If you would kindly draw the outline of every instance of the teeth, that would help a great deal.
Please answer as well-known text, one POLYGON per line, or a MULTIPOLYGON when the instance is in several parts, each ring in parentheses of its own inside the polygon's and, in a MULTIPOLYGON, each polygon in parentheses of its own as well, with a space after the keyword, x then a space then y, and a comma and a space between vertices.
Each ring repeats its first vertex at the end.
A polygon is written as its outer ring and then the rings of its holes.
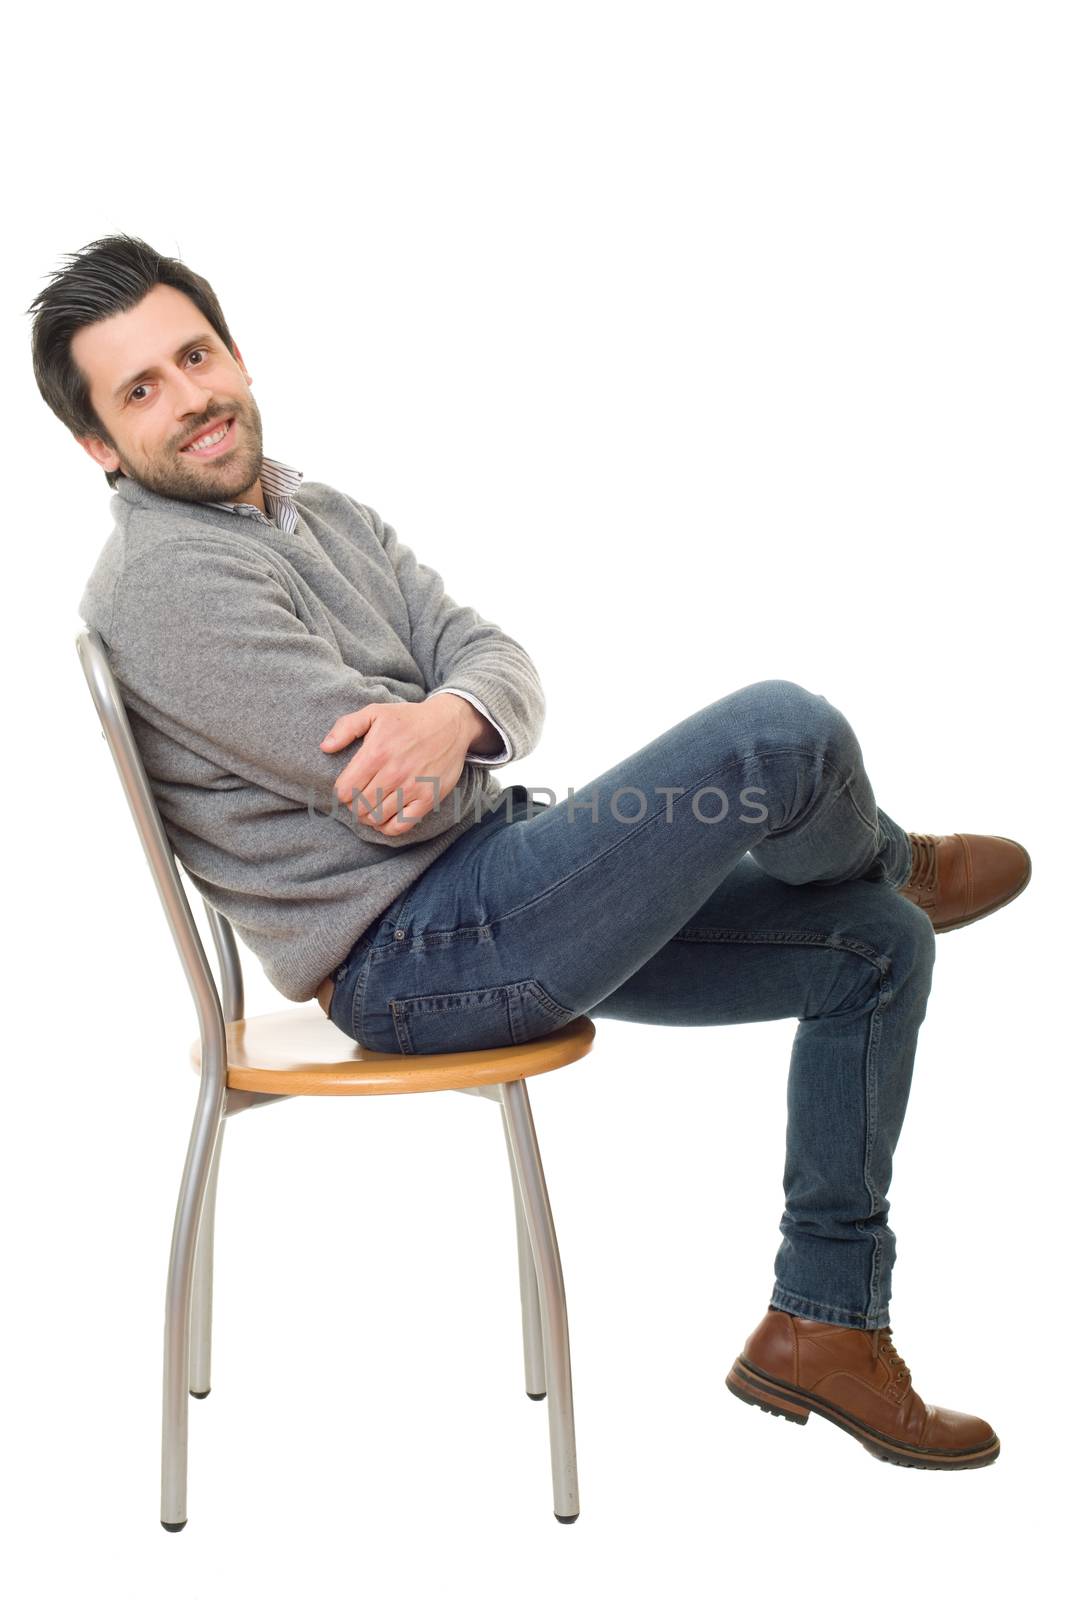
POLYGON ((198 440, 195 444, 185 447, 186 451, 202 450, 210 447, 221 440, 227 432, 229 424, 225 423, 215 432, 198 440))

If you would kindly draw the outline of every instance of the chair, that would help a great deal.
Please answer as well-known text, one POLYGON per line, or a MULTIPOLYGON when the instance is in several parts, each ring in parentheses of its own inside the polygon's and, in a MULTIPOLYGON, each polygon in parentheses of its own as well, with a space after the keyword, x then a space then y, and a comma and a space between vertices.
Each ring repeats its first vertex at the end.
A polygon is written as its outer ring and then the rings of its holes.
POLYGON ((215 1198, 224 1125, 239 1112, 301 1095, 357 1095, 428 1092, 450 1089, 499 1102, 508 1153, 517 1230, 526 1391, 533 1400, 547 1397, 554 1510, 559 1522, 574 1523, 579 1511, 566 1299, 557 1243, 525 1079, 576 1061, 591 1051, 596 1029, 589 1017, 579 1017, 548 1036, 519 1046, 413 1057, 365 1050, 330 1023, 316 1001, 245 1019, 241 963, 230 922, 204 899, 223 985, 220 998, 102 640, 80 617, 78 653, 189 984, 200 1026, 190 1053, 200 1084, 173 1229, 166 1295, 163 1380, 161 1522, 167 1531, 180 1531, 187 1523, 188 1397, 205 1398, 209 1394, 215 1198))

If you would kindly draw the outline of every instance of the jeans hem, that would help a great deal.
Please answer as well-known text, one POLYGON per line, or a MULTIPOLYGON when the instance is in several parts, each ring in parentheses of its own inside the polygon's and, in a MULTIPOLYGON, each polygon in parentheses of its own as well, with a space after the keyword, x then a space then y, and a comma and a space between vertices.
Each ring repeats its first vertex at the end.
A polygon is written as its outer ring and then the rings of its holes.
POLYGON ((810 1300, 786 1290, 775 1284, 770 1300, 769 1308, 811 1320, 822 1321, 842 1326, 870 1330, 889 1327, 890 1321, 887 1307, 875 1312, 856 1312, 810 1300))
POLYGON ((914 864, 913 848, 905 832, 883 812, 881 808, 877 808, 881 845, 876 859, 881 861, 890 845, 894 840, 893 830, 896 830, 899 847, 898 853, 905 857, 895 873, 888 872, 883 863, 883 880, 896 890, 905 886, 910 878, 914 864))

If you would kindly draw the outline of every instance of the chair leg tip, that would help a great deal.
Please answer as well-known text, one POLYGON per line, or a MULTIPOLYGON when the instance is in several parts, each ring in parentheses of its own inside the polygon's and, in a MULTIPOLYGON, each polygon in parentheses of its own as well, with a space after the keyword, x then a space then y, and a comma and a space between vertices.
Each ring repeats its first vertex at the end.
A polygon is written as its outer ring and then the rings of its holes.
POLYGON ((546 1398, 546 1390, 538 1393, 527 1391, 528 1397, 533 1401, 539 1401, 546 1398))
POLYGON ((180 1522, 169 1522, 161 1520, 161 1524, 164 1529, 168 1531, 175 1532, 181 1531, 187 1524, 187 1519, 180 1522))
POLYGON ((572 1515, 562 1515, 558 1513, 554 1513, 558 1522, 566 1524, 573 1524, 578 1518, 579 1512, 572 1515))
POLYGON ((194 1391, 190 1390, 190 1395, 195 1398, 202 1399, 207 1397, 211 1392, 210 1388, 204 1391, 194 1391))

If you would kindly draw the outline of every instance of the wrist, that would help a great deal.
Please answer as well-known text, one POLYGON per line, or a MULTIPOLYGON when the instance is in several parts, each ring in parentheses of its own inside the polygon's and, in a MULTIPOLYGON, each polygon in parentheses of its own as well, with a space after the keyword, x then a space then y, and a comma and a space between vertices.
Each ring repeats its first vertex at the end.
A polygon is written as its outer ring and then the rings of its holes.
POLYGON ((441 698, 446 697, 460 708, 465 751, 481 755, 503 753, 502 741, 493 724, 466 698, 448 691, 442 691, 441 698))

